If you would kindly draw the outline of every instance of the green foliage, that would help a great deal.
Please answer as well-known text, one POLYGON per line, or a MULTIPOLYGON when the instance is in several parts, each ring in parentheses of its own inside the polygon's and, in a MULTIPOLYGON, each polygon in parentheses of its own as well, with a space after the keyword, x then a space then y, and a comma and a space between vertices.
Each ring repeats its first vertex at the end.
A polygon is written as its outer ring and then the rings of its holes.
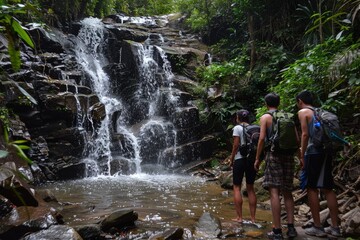
POLYGON ((197 72, 199 76, 202 80, 202 83, 207 86, 214 84, 218 82, 221 84, 227 84, 231 82, 236 83, 242 86, 247 86, 248 82, 247 72, 246 68, 248 60, 248 56, 244 55, 243 56, 233 59, 228 62, 221 63, 215 63, 207 67, 199 68, 197 72))
POLYGON ((332 1, 327 2, 325 1, 316 1, 316 5, 313 1, 308 0, 305 4, 299 4, 297 9, 299 13, 297 17, 299 22, 303 22, 307 23, 305 34, 306 44, 311 47, 316 44, 321 43, 326 39, 330 37, 336 37, 338 38, 344 35, 344 33, 349 31, 353 22, 354 16, 360 2, 359 0, 345 0, 335 1, 333 4, 332 1))
MULTIPOLYGON (((30 164, 33 162, 26 156, 26 155, 23 150, 27 150, 31 148, 30 147, 23 144, 29 142, 26 140, 20 140, 10 141, 9 137, 8 130, 5 126, 4 129, 4 134, 5 146, 7 149, 14 148, 16 151, 16 153, 20 159, 24 160, 30 164)), ((10 152, 7 150, 2 150, 4 151, 3 153, 4 155, 4 152, 10 152)), ((6 153, 4 157, 6 157, 7 154, 6 153)))
POLYGON ((233 99, 229 98, 225 98, 224 101, 218 102, 213 105, 211 109, 211 113, 213 114, 219 119, 221 123, 226 124, 227 124, 229 120, 238 110, 242 108, 241 104, 237 102, 234 102, 233 99))
POLYGON ((190 26, 192 30, 199 32, 206 29, 206 28, 208 24, 208 20, 204 14, 202 13, 197 9, 193 9, 190 16, 186 21, 190 26))
POLYGON ((295 96, 302 90, 307 89, 314 92, 322 99, 327 99, 334 83, 329 79, 329 69, 337 53, 341 52, 349 44, 349 40, 344 38, 337 40, 332 38, 321 44, 318 45, 314 48, 305 53, 304 57, 296 61, 287 68, 282 71, 282 81, 276 86, 271 89, 280 95, 281 99, 281 106, 288 111, 293 111, 295 107, 295 96))
POLYGON ((20 40, 24 41, 30 47, 34 48, 34 45, 30 37, 23 28, 20 23, 13 15, 26 14, 28 9, 33 9, 32 5, 28 4, 25 5, 21 4, 17 4, 15 5, 1 5, 2 10, 0 13, 0 31, 5 32, 8 42, 8 51, 10 58, 11 63, 14 70, 17 71, 20 69, 21 62, 20 61, 20 40))
POLYGON ((6 128, 9 124, 9 113, 7 108, 5 107, 0 107, 0 120, 5 126, 6 128))
POLYGON ((210 166, 211 168, 215 168, 219 166, 220 165, 219 160, 216 159, 212 159, 210 162, 210 166))
POLYGON ((48 24, 52 24, 58 20, 62 23, 66 23, 71 21, 75 21, 85 17, 95 17, 102 18, 112 14, 123 13, 134 16, 147 15, 157 15, 170 13, 174 11, 174 0, 65 0, 61 1, 45 0, 36 0, 36 2, 40 8, 44 10, 48 24))

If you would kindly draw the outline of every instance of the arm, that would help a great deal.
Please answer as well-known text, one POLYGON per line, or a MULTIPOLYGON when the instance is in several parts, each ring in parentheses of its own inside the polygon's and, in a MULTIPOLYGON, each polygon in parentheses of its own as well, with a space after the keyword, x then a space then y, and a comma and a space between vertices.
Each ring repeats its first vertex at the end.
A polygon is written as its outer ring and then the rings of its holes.
POLYGON ((261 164, 260 156, 263 150, 265 144, 266 132, 267 125, 266 123, 267 115, 263 115, 260 119, 260 134, 257 149, 254 166, 255 170, 258 170, 259 168, 260 162, 261 164))
POLYGON ((232 167, 234 160, 235 156, 238 150, 238 148, 240 144, 240 137, 238 136, 233 136, 233 145, 231 154, 230 159, 230 164, 232 167))
MULTIPOLYGON (((309 138, 308 119, 308 114, 309 116, 307 109, 303 109, 298 112, 298 115, 301 127, 301 131, 300 150, 300 161, 302 168, 304 165, 304 157, 308 143, 309 138)), ((311 111, 310 109, 309 111, 311 111)))

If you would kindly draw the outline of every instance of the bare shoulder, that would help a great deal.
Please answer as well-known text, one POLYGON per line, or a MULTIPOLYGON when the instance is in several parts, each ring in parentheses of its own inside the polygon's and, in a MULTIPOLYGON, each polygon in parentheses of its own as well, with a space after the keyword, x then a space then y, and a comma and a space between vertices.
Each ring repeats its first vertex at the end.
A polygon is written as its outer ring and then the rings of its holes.
POLYGON ((303 108, 298 111, 298 117, 300 121, 301 125, 305 125, 310 122, 310 118, 311 119, 313 115, 313 111, 311 109, 305 108, 303 108))
POLYGON ((304 116, 310 116, 314 113, 313 112, 311 109, 307 108, 303 108, 299 110, 298 113, 299 117, 304 116))
POLYGON ((261 120, 265 120, 266 121, 268 119, 272 119, 272 115, 268 113, 266 113, 262 115, 260 119, 261 120))
POLYGON ((267 113, 263 115, 262 115, 260 119, 260 126, 264 128, 268 128, 267 127, 271 126, 272 122, 272 115, 267 113))

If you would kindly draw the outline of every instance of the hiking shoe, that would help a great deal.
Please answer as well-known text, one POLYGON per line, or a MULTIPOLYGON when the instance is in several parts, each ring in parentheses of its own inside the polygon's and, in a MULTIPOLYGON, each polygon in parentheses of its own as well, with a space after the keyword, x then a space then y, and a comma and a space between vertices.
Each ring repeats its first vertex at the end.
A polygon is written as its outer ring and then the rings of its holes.
POLYGON ((295 238, 297 236, 297 232, 295 228, 296 227, 288 227, 287 236, 291 238, 295 238))
POLYGON ((283 236, 282 233, 278 234, 276 234, 272 231, 271 231, 267 233, 267 237, 270 239, 277 240, 283 240, 283 236))
POLYGON ((324 228, 325 233, 329 234, 336 237, 340 237, 341 235, 340 228, 338 227, 334 227, 331 226, 324 228))
POLYGON ((305 229, 305 232, 307 235, 321 237, 327 237, 327 235, 322 227, 317 227, 313 226, 310 228, 305 229))

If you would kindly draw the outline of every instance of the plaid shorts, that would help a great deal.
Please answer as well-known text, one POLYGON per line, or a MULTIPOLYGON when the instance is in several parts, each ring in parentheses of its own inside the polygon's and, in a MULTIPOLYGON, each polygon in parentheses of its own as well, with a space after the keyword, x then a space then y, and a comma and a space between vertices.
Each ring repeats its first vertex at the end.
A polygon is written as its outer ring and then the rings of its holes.
POLYGON ((279 153, 267 152, 265 157, 266 165, 264 175, 264 180, 262 185, 265 189, 274 188, 278 188, 285 191, 292 191, 293 189, 294 167, 295 163, 294 162, 294 155, 290 154, 283 154, 279 153))

